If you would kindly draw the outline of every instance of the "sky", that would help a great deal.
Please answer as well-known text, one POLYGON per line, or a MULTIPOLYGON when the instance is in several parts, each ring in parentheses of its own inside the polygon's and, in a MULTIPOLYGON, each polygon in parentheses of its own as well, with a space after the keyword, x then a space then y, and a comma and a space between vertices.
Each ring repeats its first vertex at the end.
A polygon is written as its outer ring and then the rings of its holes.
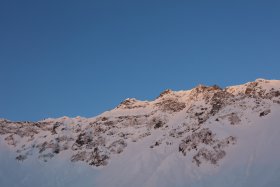
POLYGON ((212 85, 217 84, 224 87, 253 81, 257 78, 274 79, 280 79, 280 0, 238 0, 234 1, 200 0, 143 0, 139 1, 133 0, 89 0, 78 1, 30 0, 0 0, 0 117, 12 120, 35 121, 50 117, 54 118, 64 116, 77 117, 75 116, 92 117, 115 107, 126 98, 136 98, 140 100, 154 100, 164 89, 181 90, 190 89, 199 84, 212 85))

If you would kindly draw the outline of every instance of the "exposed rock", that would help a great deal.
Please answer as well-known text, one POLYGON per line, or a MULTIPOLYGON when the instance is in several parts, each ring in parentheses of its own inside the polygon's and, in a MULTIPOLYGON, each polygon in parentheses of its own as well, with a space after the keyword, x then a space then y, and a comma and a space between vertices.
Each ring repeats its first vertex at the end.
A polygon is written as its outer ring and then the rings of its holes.
POLYGON ((9 136, 5 138, 5 142, 6 141, 8 145, 16 146, 17 142, 14 138, 14 135, 13 134, 9 135, 9 136))
POLYGON ((239 114, 237 114, 233 112, 233 113, 228 114, 221 116, 220 117, 216 119, 216 121, 220 121, 219 118, 222 119, 227 119, 229 121, 231 125, 236 125, 240 123, 241 121, 241 120, 238 115, 239 114))
POLYGON ((95 148, 93 152, 91 152, 89 157, 87 161, 90 164, 88 165, 93 165, 97 167, 102 166, 104 166, 108 164, 107 160, 109 159, 109 156, 106 154, 102 152, 97 148, 95 148))
POLYGON ((227 153, 223 150, 209 150, 205 148, 201 148, 193 158, 193 162, 195 162, 197 166, 201 166, 199 165, 201 164, 203 160, 210 162, 212 164, 217 164, 217 162, 223 158, 226 154, 227 153))
POLYGON ((230 145, 232 145, 236 143, 236 138, 231 136, 221 141, 216 140, 214 145, 213 148, 209 148, 203 147, 193 156, 193 162, 195 162, 197 166, 201 166, 199 165, 204 161, 208 162, 215 165, 219 162, 218 161, 225 157, 226 153, 225 148, 230 145))
POLYGON ((165 97, 163 96, 168 95, 172 93, 172 90, 168 89, 166 90, 161 93, 160 94, 157 98, 157 99, 160 98, 165 97))
POLYGON ((16 160, 21 161, 23 161, 27 159, 27 156, 25 155, 20 155, 16 157, 16 160))
POLYGON ((118 154, 122 152, 123 152, 124 148, 128 145, 127 144, 123 139, 118 139, 120 140, 115 141, 109 146, 109 150, 113 153, 117 153, 118 154))
POLYGON ((272 112, 270 111, 272 110, 268 109, 266 110, 262 112, 261 112, 259 116, 262 117, 267 115, 272 112))
POLYGON ((183 140, 182 141, 179 146, 179 152, 182 152, 185 156, 187 152, 195 149, 196 151, 200 144, 204 144, 207 145, 212 144, 215 142, 214 138, 215 134, 213 134, 213 132, 207 128, 204 128, 197 132, 195 132, 188 136, 183 140))
POLYGON ((136 100, 136 99, 133 98, 129 98, 127 99, 122 102, 121 102, 119 106, 117 106, 117 108, 126 109, 141 108, 145 107, 149 104, 146 102, 141 102, 136 100))
POLYGON ((86 161, 87 157, 87 152, 85 151, 80 151, 76 154, 75 154, 71 157, 71 161, 73 162, 82 161, 86 161))
POLYGON ((156 102, 156 106, 158 106, 160 110, 162 110, 164 112, 178 112, 182 110, 186 107, 186 104, 178 101, 177 99, 173 99, 169 98, 171 99, 166 99, 161 101, 157 103, 156 102))
POLYGON ((92 136, 89 135, 85 133, 80 133, 75 143, 76 146, 77 144, 77 147, 80 147, 84 145, 84 144, 88 144, 88 143, 92 142, 92 136))

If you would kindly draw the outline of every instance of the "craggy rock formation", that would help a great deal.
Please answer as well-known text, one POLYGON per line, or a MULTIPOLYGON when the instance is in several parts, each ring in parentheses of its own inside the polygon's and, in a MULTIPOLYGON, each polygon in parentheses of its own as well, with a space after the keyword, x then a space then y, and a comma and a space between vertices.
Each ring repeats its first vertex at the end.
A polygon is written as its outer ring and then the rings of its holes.
POLYGON ((186 104, 175 99, 167 99, 162 101, 161 101, 157 103, 156 102, 156 106, 158 106, 161 111, 166 112, 178 112, 182 110, 186 107, 186 104))

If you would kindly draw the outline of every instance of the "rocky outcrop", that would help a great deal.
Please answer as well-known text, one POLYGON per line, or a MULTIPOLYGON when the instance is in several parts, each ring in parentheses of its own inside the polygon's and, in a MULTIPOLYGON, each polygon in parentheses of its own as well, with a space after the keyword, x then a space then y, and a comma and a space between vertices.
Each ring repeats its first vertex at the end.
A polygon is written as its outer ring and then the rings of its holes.
POLYGON ((173 98, 168 98, 170 99, 165 99, 156 103, 155 105, 162 111, 165 112, 170 112, 170 113, 174 112, 178 112, 182 110, 186 107, 186 104, 182 102, 179 102, 177 99, 173 98))

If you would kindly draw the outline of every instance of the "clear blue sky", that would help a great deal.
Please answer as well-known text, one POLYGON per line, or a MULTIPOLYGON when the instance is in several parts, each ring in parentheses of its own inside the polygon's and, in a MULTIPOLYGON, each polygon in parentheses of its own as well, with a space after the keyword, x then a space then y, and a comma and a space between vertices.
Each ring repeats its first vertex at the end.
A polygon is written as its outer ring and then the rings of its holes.
POLYGON ((121 0, 80 1, 40 0, 29 1, 17 0, 0 0, 0 117, 15 120, 38 120, 49 117, 58 117, 66 115, 71 117, 80 116, 90 117, 112 108, 126 98, 133 97, 143 100, 152 100, 162 91, 168 88, 175 90, 189 89, 200 83, 208 85, 218 84, 222 87, 252 81, 259 77, 270 79, 280 79, 280 0, 238 0, 234 1, 198 0, 179 1, 169 0, 129 0, 125 1, 121 0))

